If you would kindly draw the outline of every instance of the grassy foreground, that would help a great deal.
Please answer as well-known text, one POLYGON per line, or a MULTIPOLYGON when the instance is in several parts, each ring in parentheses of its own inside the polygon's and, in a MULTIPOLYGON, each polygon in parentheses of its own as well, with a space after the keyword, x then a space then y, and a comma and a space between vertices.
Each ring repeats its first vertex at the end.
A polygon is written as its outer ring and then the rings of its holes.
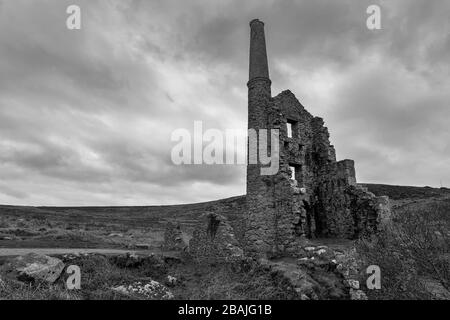
POLYGON ((67 265, 74 264, 79 266, 82 272, 81 279, 81 290, 68 290, 65 284, 68 276, 64 272, 59 280, 51 285, 44 283, 24 283, 14 280, 3 278, 0 284, 0 299, 27 300, 67 299, 76 300, 84 299, 95 300, 160 299, 161 296, 150 297, 139 293, 125 294, 111 289, 115 287, 139 282, 143 284, 157 281, 173 294, 172 299, 295 299, 295 292, 282 279, 272 276, 260 268, 251 267, 245 270, 237 270, 227 265, 205 266, 197 265, 192 262, 172 257, 153 256, 134 259, 123 256, 106 256, 95 254, 70 259, 65 261, 67 265), (175 284, 167 282, 170 277, 176 278, 175 284))

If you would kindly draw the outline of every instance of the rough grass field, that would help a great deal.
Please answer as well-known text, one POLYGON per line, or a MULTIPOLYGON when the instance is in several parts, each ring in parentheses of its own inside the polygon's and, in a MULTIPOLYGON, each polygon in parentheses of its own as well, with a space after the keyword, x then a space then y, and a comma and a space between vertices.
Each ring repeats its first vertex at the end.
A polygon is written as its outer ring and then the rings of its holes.
MULTIPOLYGON (((82 290, 70 291, 65 288, 66 273, 53 285, 41 283, 24 283, 0 277, 0 299, 143 299, 150 298, 137 294, 124 294, 111 289, 118 286, 139 282, 144 283, 154 280, 169 287, 175 299, 299 299, 298 295, 284 280, 256 267, 243 270, 231 270, 227 265, 205 266, 196 265, 180 252, 176 257, 161 251, 165 222, 175 220, 180 222, 187 241, 198 218, 206 211, 220 211, 232 220, 243 213, 244 197, 235 197, 217 201, 189 205, 138 207, 96 207, 74 208, 28 207, 0 206, 0 248, 118 248, 133 249, 144 246, 155 254, 138 260, 98 254, 75 256, 58 256, 67 264, 77 264, 82 270, 82 290), (171 286, 167 281, 169 276, 177 279, 177 286, 171 286)), ((331 239, 325 239, 322 244, 346 247, 355 245, 360 257, 366 265, 378 264, 382 271, 382 289, 367 292, 370 299, 449 299, 450 249, 450 190, 443 188, 439 189, 380 185, 365 185, 377 195, 385 194, 393 198, 393 220, 385 231, 374 237, 356 242, 335 242, 331 239)), ((0 257, 0 266, 10 258, 0 257)))
POLYGON ((150 248, 157 249, 163 237, 165 222, 175 220, 181 223, 186 234, 192 233, 192 229, 198 219, 204 212, 217 210, 225 213, 231 220, 242 213, 244 201, 243 196, 197 204, 164 206, 130 207, 36 207, 12 206, 0 206, 0 248, 20 247, 24 248, 35 247, 90 248, 135 248, 140 245, 144 245, 150 248))

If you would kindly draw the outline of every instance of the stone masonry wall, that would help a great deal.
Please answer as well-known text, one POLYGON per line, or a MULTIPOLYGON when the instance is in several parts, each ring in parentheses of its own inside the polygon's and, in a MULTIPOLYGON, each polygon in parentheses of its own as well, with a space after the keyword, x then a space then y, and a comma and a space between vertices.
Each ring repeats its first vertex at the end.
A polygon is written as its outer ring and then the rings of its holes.
POLYGON ((207 213, 203 215, 200 223, 194 232, 193 236, 189 243, 189 253, 194 260, 199 263, 214 264, 224 262, 231 262, 239 259, 243 257, 243 251, 239 246, 239 244, 235 237, 233 229, 224 216, 216 213, 207 213))
POLYGON ((259 126, 266 121, 264 128, 278 129, 280 133, 280 171, 274 176, 261 176, 258 166, 248 166, 247 183, 246 249, 251 252, 258 252, 273 256, 286 254, 293 255, 304 242, 305 238, 324 237, 354 238, 377 229, 379 211, 376 207, 379 200, 372 194, 357 186, 353 160, 336 161, 335 148, 330 144, 328 131, 322 118, 314 117, 305 109, 291 92, 287 90, 273 98, 267 99, 255 99, 249 92, 249 99, 258 102, 257 113, 252 115, 260 119, 254 122, 259 126), (286 124, 289 120, 293 125, 291 138, 287 136, 286 124), (296 169, 296 178, 292 181, 290 169, 293 165, 296 169))
POLYGON ((166 225, 164 235, 164 241, 163 246, 165 250, 182 250, 187 246, 184 242, 180 224, 178 223, 174 223, 169 221, 166 225))

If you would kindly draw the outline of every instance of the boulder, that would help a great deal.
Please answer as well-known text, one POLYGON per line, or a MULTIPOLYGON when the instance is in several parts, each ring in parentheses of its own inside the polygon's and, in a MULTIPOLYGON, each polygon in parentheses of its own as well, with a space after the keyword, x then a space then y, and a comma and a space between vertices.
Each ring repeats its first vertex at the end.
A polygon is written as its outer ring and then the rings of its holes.
POLYGON ((65 266, 63 262, 59 259, 45 255, 33 253, 30 253, 26 255, 17 257, 5 266, 5 272, 9 277, 13 277, 21 281, 42 281, 50 283, 54 283, 60 276, 65 266))
POLYGON ((359 281, 352 279, 347 279, 349 280, 344 280, 344 284, 348 287, 352 289, 359 290, 360 288, 360 286, 359 281))
POLYGON ((166 279, 166 284, 167 286, 172 287, 176 285, 178 281, 178 279, 177 278, 170 275, 168 275, 166 279))

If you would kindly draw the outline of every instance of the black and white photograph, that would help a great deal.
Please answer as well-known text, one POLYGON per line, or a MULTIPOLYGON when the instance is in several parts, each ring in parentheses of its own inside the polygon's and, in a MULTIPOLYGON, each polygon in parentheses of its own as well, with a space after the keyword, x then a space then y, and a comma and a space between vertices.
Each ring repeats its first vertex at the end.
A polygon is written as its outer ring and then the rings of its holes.
POLYGON ((450 300, 450 0, 0 0, 0 300, 123 300, 165 305, 168 313, 190 319, 242 316, 270 318, 279 312, 276 301, 298 310, 319 300, 366 304, 374 300, 450 300))

